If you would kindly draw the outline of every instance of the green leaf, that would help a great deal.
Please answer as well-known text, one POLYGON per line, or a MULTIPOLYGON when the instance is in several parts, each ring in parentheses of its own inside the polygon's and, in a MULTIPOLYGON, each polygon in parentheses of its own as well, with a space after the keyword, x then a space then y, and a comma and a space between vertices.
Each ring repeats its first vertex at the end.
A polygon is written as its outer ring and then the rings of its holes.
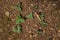
POLYGON ((17 29, 15 28, 13 28, 13 32, 17 32, 17 29))
POLYGON ((21 7, 17 7, 18 10, 21 11, 22 11, 22 8, 21 7))
POLYGON ((25 21, 24 17, 23 19, 22 17, 20 20, 21 23, 25 21))
POLYGON ((33 5, 34 9, 38 9, 38 5, 34 5, 34 7, 33 5))
POLYGON ((22 27, 18 25, 17 26, 13 28, 13 32, 19 33, 23 31, 21 31, 22 27))
POLYGON ((25 21, 25 19, 19 15, 18 15, 16 20, 16 24, 17 24, 21 23, 25 21))
POLYGON ((17 7, 21 7, 22 6, 22 2, 18 3, 17 7))
POLYGON ((17 33, 21 32, 22 27, 18 25, 17 28, 17 33))
POLYGON ((20 23, 20 19, 17 19, 16 22, 16 24, 19 24, 20 23))
POLYGON ((42 21, 43 19, 44 21, 44 17, 40 17, 42 21))
POLYGON ((41 12, 39 16, 42 17, 44 17, 45 14, 41 12))
POLYGON ((20 11, 22 11, 22 2, 21 2, 15 7, 20 11))
POLYGON ((31 12, 30 14, 25 17, 29 18, 33 19, 33 13, 31 12))
POLYGON ((45 14, 41 12, 39 16, 43 22, 44 19, 44 16, 45 14))
POLYGON ((38 29, 37 33, 38 31, 38 34, 42 34, 43 32, 43 30, 42 29, 38 29))
POLYGON ((46 26, 48 24, 46 22, 42 21, 41 24, 42 27, 46 26))

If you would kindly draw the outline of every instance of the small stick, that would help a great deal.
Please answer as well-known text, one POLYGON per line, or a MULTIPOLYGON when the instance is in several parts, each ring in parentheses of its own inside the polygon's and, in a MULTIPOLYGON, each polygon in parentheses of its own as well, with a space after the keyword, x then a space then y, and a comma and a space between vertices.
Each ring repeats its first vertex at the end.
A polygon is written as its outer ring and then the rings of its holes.
POLYGON ((41 19, 37 13, 35 12, 36 17, 40 20, 38 21, 41 21, 41 19))

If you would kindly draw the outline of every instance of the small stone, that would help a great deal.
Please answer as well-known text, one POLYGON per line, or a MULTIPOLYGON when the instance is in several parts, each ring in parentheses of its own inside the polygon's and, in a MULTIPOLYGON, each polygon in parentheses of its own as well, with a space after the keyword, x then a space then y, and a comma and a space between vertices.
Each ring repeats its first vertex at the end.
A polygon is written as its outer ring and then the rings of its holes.
POLYGON ((37 27, 36 23, 35 26, 37 27))
POLYGON ((37 34, 35 34, 34 37, 37 37, 37 34))
POLYGON ((14 19, 11 20, 14 21, 14 19))
POLYGON ((8 39, 11 40, 11 38, 8 39))
POLYGON ((53 30, 53 28, 50 28, 50 30, 53 30))
POLYGON ((60 0, 59 0, 59 1, 60 1, 60 0))
POLYGON ((6 16, 9 16, 9 12, 7 10, 5 13, 6 16))
POLYGON ((45 33, 45 30, 42 32, 45 33))
POLYGON ((32 35, 30 35, 30 38, 32 38, 32 35))
POLYGON ((60 33, 60 30, 57 31, 60 33))
POLYGON ((54 4, 51 5, 56 6, 55 2, 54 4))
POLYGON ((30 5, 33 6, 33 4, 30 5))
POLYGON ((30 34, 32 31, 29 31, 30 34))

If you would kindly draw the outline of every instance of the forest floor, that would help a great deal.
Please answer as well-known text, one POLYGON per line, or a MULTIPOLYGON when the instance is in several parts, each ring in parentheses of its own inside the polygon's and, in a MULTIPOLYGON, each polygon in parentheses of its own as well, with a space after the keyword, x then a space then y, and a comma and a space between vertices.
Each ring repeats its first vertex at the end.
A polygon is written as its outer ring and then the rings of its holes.
POLYGON ((0 0, 0 40, 60 40, 60 0, 0 0))

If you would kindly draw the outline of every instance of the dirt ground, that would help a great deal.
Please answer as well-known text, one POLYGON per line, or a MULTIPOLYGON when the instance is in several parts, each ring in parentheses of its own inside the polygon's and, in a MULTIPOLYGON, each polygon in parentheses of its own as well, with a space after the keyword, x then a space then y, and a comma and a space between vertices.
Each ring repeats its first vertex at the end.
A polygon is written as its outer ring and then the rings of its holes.
POLYGON ((0 0, 0 40, 60 40, 60 0, 0 0), (26 18, 26 21, 22 23, 18 24, 22 26, 22 32, 20 33, 16 33, 12 31, 12 28, 16 26, 17 25, 15 21, 16 20, 16 16, 19 15, 23 15, 21 16, 25 18, 27 14, 28 15, 30 12, 33 12, 34 19, 32 19, 26 18), (45 16, 44 15, 44 20, 49 24, 46 26, 42 27, 40 23, 39 18, 38 19, 36 15, 39 15, 41 13, 39 12, 44 12, 45 16), (24 11, 18 11, 20 10, 13 8, 19 3, 22 2, 22 10, 24 11), (43 32, 40 34, 37 33, 37 29, 38 31, 39 29, 43 32), (34 5, 38 5, 38 8, 36 9, 33 8, 34 5))

